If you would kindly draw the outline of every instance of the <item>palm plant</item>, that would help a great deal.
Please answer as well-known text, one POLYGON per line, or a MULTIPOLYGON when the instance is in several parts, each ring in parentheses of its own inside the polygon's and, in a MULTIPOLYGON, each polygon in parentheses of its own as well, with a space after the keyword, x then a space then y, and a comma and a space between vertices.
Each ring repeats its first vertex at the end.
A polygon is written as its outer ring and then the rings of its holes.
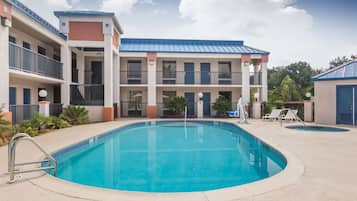
POLYGON ((88 111, 86 108, 78 106, 69 106, 66 108, 64 108, 62 115, 61 113, 61 118, 65 120, 72 125, 76 125, 89 123, 88 122, 88 111))
POLYGON ((187 101, 185 97, 181 97, 177 96, 179 97, 174 97, 168 102, 166 106, 170 112, 172 112, 174 114, 182 114, 184 112, 185 108, 187 105, 187 101))
POLYGON ((213 105, 213 109, 216 110, 218 115, 222 115, 226 113, 227 111, 231 110, 231 103, 226 99, 222 97, 219 97, 213 105))

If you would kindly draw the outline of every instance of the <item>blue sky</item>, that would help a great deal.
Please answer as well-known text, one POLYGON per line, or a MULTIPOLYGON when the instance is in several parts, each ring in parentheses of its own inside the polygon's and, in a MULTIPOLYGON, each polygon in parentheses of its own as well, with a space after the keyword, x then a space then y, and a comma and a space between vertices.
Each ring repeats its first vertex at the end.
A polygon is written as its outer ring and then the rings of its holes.
POLYGON ((286 65, 292 62, 303 60, 308 62, 315 68, 327 67, 330 60, 338 56, 357 54, 357 28, 354 21, 357 17, 357 0, 49 0, 45 1, 39 0, 20 0, 57 26, 57 20, 52 14, 54 10, 82 9, 110 11, 115 12, 125 32, 124 37, 165 38, 225 39, 238 40, 244 40, 247 45, 270 51, 270 66, 286 65))

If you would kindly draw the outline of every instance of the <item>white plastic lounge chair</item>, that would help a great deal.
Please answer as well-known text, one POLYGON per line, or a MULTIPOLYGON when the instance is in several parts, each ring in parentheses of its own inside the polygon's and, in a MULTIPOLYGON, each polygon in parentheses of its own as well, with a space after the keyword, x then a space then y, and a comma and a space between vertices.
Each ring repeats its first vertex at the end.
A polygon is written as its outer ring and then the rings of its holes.
POLYGON ((263 119, 270 119, 274 120, 279 118, 280 117, 280 113, 283 111, 280 109, 273 109, 271 113, 269 114, 265 114, 267 115, 263 116, 263 119))
POLYGON ((288 110, 285 116, 281 118, 284 120, 296 121, 300 119, 297 117, 297 112, 299 111, 295 110, 288 110))

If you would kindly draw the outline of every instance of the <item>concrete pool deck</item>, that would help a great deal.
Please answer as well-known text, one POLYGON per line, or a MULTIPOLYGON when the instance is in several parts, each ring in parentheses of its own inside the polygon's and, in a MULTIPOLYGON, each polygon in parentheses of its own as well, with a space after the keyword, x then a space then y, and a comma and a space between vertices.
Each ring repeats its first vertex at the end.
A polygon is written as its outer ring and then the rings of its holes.
MULTIPOLYGON (((248 125, 239 125, 248 132, 270 144, 285 155, 288 161, 288 167, 280 173, 267 179, 240 186, 227 188, 211 191, 187 193, 142 193, 111 190, 85 186, 64 181, 41 173, 23 174, 15 184, 7 184, 8 179, 7 170, 7 146, 0 147, 0 201, 18 201, 23 200, 38 201, 91 200, 136 200, 141 201, 152 200, 182 200, 213 201, 217 200, 268 201, 293 201, 297 200, 312 201, 325 200, 338 201, 357 201, 357 129, 352 128, 347 132, 334 133, 301 131, 289 129, 280 126, 279 122, 273 122, 257 120, 250 120, 248 125)), ((35 138, 45 149, 51 152, 99 134, 127 124, 142 121, 149 121, 145 119, 121 119, 120 121, 85 125, 55 131, 35 138)), ((42 155, 28 144, 24 144, 18 148, 17 161, 23 161, 38 158, 42 155)), ((208 119, 232 122, 237 122, 237 120, 227 119, 208 119)))

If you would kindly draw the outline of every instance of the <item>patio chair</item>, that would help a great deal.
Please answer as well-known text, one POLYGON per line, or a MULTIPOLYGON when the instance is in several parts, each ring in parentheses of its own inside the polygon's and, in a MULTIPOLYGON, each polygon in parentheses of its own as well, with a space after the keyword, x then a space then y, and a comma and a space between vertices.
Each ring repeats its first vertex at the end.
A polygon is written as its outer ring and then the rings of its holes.
POLYGON ((267 119, 274 120, 279 119, 280 115, 280 113, 283 111, 280 109, 273 109, 271 113, 269 114, 264 115, 263 118, 263 119, 267 119))
POLYGON ((283 120, 296 121, 300 120, 297 116, 297 114, 298 110, 291 110, 289 109, 286 114, 286 115, 282 117, 283 120))

